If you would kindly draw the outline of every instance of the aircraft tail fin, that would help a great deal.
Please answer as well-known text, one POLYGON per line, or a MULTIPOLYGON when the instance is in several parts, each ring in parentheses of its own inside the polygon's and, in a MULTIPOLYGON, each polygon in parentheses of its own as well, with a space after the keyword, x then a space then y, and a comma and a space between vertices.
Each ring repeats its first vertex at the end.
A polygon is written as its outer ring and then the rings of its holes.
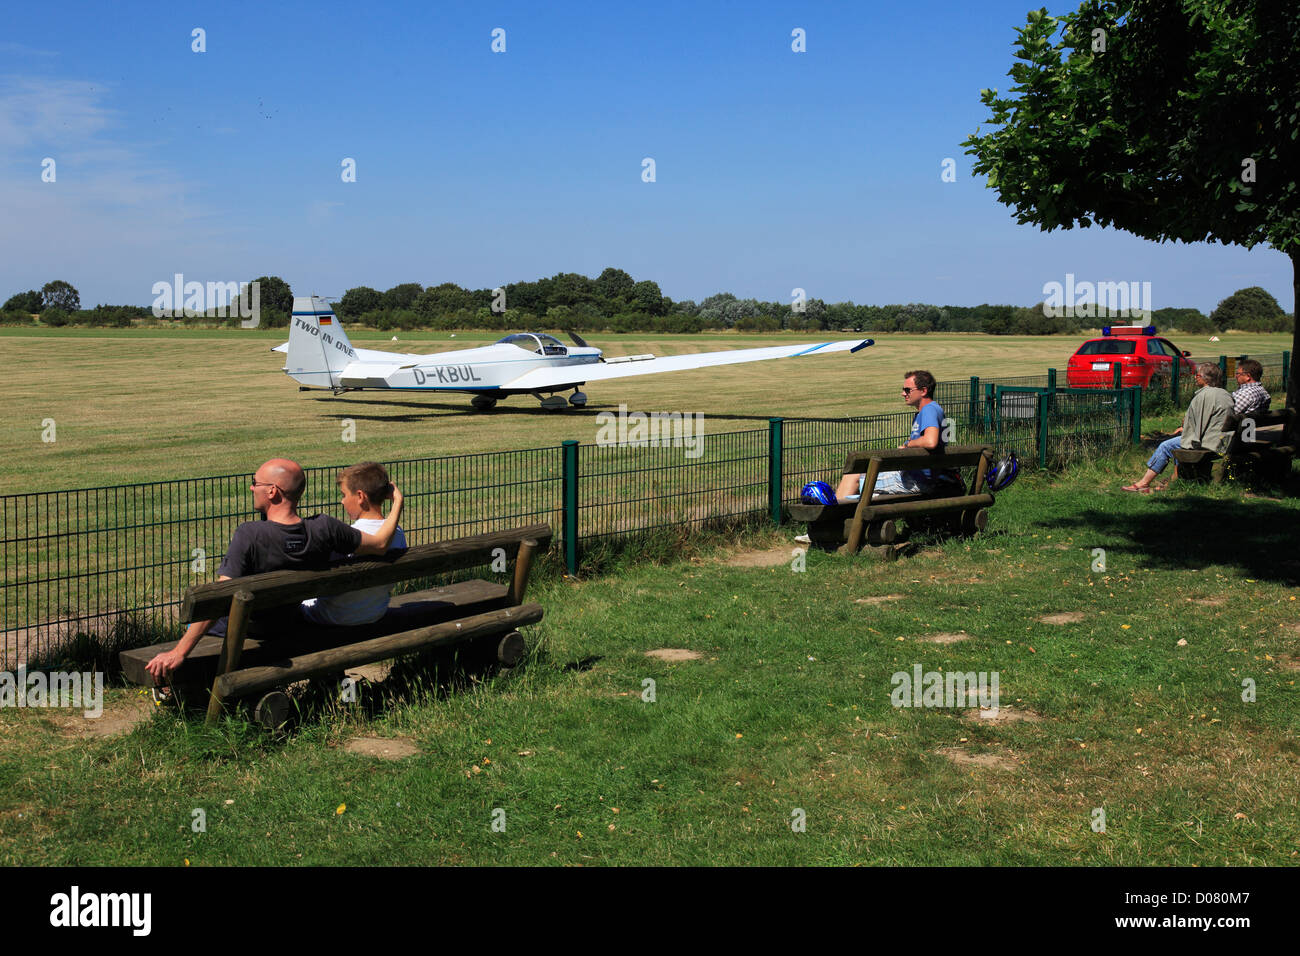
POLYGON ((357 357, 346 333, 329 303, 317 296, 295 297, 284 371, 301 384, 325 388, 339 387, 339 373, 357 357))

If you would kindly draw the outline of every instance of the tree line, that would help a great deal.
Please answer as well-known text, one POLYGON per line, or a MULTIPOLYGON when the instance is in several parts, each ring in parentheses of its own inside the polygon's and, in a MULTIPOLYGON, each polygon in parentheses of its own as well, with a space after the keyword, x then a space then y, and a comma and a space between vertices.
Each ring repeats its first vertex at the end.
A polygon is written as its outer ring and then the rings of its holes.
MULTIPOLYGON (((684 333, 733 329, 745 333, 783 330, 924 333, 955 332, 1018 335, 1077 333, 1108 323, 1104 317, 1069 315, 1050 317, 1043 306, 991 305, 966 306, 922 304, 860 305, 850 302, 827 303, 815 297, 791 304, 718 293, 699 301, 670 299, 650 280, 635 281, 622 269, 607 268, 594 279, 573 272, 492 289, 468 289, 449 282, 427 287, 413 281, 382 291, 362 286, 348 289, 334 308, 349 323, 382 330, 477 329, 495 330, 566 329, 574 331, 684 333)), ((1160 329, 1200 335, 1230 329, 1253 332, 1290 332, 1295 322, 1262 287, 1250 287, 1227 296, 1208 316, 1194 308, 1155 309, 1150 321, 1160 329)), ((80 310, 78 291, 66 281, 56 280, 41 288, 12 296, 0 311, 3 324, 31 324, 36 314, 43 325, 103 325, 125 327, 155 320, 150 307, 97 305, 94 309, 80 310)), ((259 277, 261 327, 287 327, 294 295, 288 283, 277 275, 259 277)), ((210 313, 156 321, 165 323, 238 325, 241 319, 210 313)), ((1113 324, 1129 324, 1134 319, 1115 319, 1113 324)))

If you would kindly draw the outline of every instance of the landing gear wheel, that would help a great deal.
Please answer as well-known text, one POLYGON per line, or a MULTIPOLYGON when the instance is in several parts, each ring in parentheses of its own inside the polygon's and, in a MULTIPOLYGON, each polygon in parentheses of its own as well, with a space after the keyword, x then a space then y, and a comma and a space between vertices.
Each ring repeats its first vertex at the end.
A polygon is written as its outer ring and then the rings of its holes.
POLYGON ((584 407, 587 403, 587 396, 583 392, 575 390, 568 400, 569 404, 575 407, 584 407))
POLYGON ((474 409, 480 411, 487 411, 493 409, 496 405, 498 400, 489 396, 475 395, 471 400, 471 404, 474 409))

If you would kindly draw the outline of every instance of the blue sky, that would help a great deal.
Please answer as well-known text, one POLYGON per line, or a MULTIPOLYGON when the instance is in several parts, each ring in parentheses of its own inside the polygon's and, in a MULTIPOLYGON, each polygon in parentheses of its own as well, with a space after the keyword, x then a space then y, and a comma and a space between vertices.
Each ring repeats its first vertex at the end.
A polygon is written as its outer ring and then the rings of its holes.
POLYGON ((1018 224, 971 170, 959 143, 985 119, 979 89, 1008 86, 1013 37, 1031 1, 876 3, 655 3, 550 3, 226 3, 10 5, 0 61, 0 298, 59 277, 80 289, 83 303, 151 303, 153 284, 183 272, 187 280, 226 281, 278 273, 300 294, 340 295, 350 286, 445 281, 481 288, 568 271, 595 275, 610 264, 659 283, 666 296, 699 299, 718 291, 788 302, 795 286, 828 301, 1035 304, 1048 281, 1151 281, 1154 307, 1193 306, 1206 311, 1241 286, 1262 285, 1293 310, 1290 262, 1272 249, 1150 243, 1118 231, 1091 229, 1048 234, 1018 224), (957 182, 941 182, 943 159, 956 160, 957 182), (807 53, 791 51, 794 28, 806 30, 807 53), (505 29, 505 53, 491 52, 493 29, 505 29), (356 161, 356 182, 342 182, 343 159, 356 161), (655 160, 656 182, 641 181, 645 157, 655 160), (41 181, 44 158, 55 159, 55 182, 41 181), (206 52, 192 52, 194 28, 205 30, 206 52))

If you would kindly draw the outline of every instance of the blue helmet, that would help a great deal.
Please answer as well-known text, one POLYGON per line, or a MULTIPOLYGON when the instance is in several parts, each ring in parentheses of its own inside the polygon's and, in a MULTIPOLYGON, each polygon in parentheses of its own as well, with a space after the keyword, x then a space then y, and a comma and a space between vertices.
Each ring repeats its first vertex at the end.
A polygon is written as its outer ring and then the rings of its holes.
POLYGON ((986 478, 987 486, 991 492, 998 492, 1012 484, 1018 475, 1018 461, 1013 451, 1008 451, 999 459, 986 478))
POLYGON ((815 481, 807 484, 801 489, 800 499, 803 504, 812 505, 837 505, 837 499, 829 484, 823 481, 815 481))

